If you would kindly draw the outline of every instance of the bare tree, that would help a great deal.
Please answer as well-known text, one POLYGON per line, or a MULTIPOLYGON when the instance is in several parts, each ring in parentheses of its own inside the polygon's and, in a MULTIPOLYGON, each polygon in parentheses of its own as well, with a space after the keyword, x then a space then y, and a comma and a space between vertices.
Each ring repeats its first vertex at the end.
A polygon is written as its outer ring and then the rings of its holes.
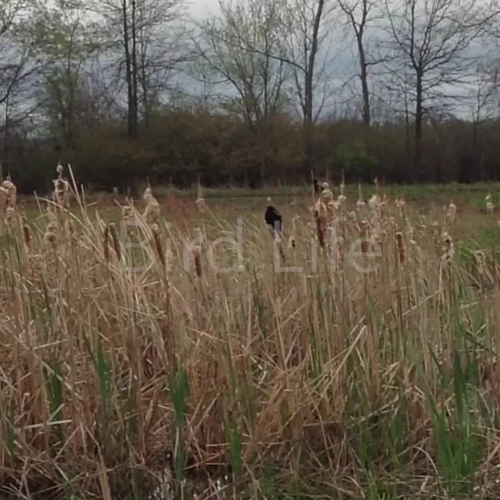
POLYGON ((483 14, 479 0, 466 0, 459 2, 454 0, 385 0, 386 10, 391 40, 387 45, 392 49, 394 57, 388 67, 393 80, 395 90, 409 88, 409 95, 414 106, 415 131, 414 135, 415 143, 414 159, 417 171, 421 172, 422 162, 423 122, 425 115, 438 100, 442 102, 452 95, 452 89, 461 85, 465 81, 473 59, 468 52, 473 42, 480 36, 491 14, 483 14))
POLYGON ((46 66, 43 76, 43 84, 40 97, 45 101, 45 108, 51 122, 55 124, 65 148, 74 148, 75 130, 79 117, 79 104, 80 90, 87 64, 100 45, 96 39, 94 26, 85 12, 84 5, 77 0, 56 0, 51 7, 41 5, 38 15, 37 29, 39 41, 37 49, 46 66))
POLYGON ((293 71, 295 87, 302 112, 304 126, 305 150, 304 165, 306 173, 310 171, 312 159, 312 126, 319 115, 322 105, 315 106, 315 93, 318 76, 322 74, 327 62, 327 53, 322 50, 329 35, 325 21, 330 10, 331 5, 328 0, 289 0, 286 9, 288 16, 288 22, 285 28, 284 37, 287 43, 288 60, 293 71), (318 55, 322 55, 322 60, 318 71, 318 55))
POLYGON ((282 20, 282 13, 279 0, 251 0, 237 2, 220 2, 220 15, 207 19, 201 26, 201 38, 197 45, 197 52, 203 62, 198 68, 205 86, 209 76, 215 77, 215 84, 223 89, 227 108, 239 114, 251 128, 255 128, 266 121, 267 117, 283 110, 286 102, 286 96, 284 86, 290 74, 288 66, 283 60, 284 54, 278 33, 282 20))
POLYGON ((486 60, 482 63, 478 64, 476 74, 472 82, 470 108, 469 106, 472 126, 472 157, 474 169, 479 172, 482 170, 482 155, 479 154, 480 150, 480 130, 483 124, 494 117, 498 109, 498 93, 500 81, 500 74, 497 65, 486 60))
POLYGON ((242 118, 247 124, 253 140, 258 145, 256 153, 260 166, 260 179, 263 180, 268 166, 270 144, 268 138, 269 127, 273 118, 284 111, 289 100, 285 87, 290 75, 290 68, 283 59, 285 55, 279 31, 283 21, 280 0, 236 0, 236 2, 220 0, 220 14, 207 19, 201 26, 201 36, 196 45, 200 61, 198 68, 205 90, 209 80, 222 91, 220 103, 225 110, 242 118))
POLYGON ((8 166, 9 148, 9 134, 11 129, 19 124, 28 117, 38 107, 34 97, 34 86, 43 67, 42 61, 36 59, 36 50, 37 32, 32 26, 36 25, 35 2, 28 0, 1 0, 0 5, 0 104, 3 108, 4 123, 1 129, 4 137, 3 160, 4 166, 8 166))
POLYGON ((183 22, 184 0, 103 0, 96 3, 95 9, 103 18, 104 37, 107 43, 108 57, 116 59, 115 67, 119 77, 124 76, 126 91, 128 136, 131 141, 138 138, 140 107, 144 112, 146 124, 150 123, 153 105, 160 100, 162 92, 167 90, 167 82, 180 65, 188 59, 188 52, 185 35, 185 26, 183 22))
POLYGON ((371 122, 371 99, 369 81, 369 67, 380 62, 380 60, 370 60, 367 48, 366 36, 371 23, 380 16, 375 13, 376 5, 375 0, 337 0, 340 8, 347 17, 348 22, 354 34, 356 43, 360 71, 359 76, 361 85, 362 105, 362 116, 365 126, 369 129, 371 122))

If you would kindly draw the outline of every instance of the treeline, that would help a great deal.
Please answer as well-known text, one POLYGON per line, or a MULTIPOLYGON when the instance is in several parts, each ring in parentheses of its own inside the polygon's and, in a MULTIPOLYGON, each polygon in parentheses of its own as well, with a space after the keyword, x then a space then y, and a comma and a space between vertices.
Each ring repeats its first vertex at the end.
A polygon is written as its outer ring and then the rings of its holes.
POLYGON ((183 0, 103 0, 94 3, 60 0, 46 5, 30 1, 6 0, 0 4, 0 146, 1 176, 11 175, 21 192, 48 192, 58 162, 71 164, 78 182, 97 190, 128 189, 148 178, 154 184, 169 183, 183 188, 199 180, 205 185, 243 185, 255 188, 267 183, 292 183, 308 181, 312 175, 370 181, 377 175, 389 182, 470 182, 500 179, 498 140, 500 130, 498 61, 494 50, 488 50, 500 36, 498 12, 474 0, 393 0, 380 3, 368 0, 224 0, 216 13, 196 22, 187 17, 183 0), (352 37, 353 59, 337 56, 346 50, 338 35, 352 37))
MULTIPOLYGON (((94 189, 111 191, 115 187, 123 192, 148 178, 154 184, 170 184, 185 188, 199 179, 205 186, 238 185, 257 187, 266 183, 298 183, 310 180, 311 171, 304 167, 303 131, 301 125, 286 116, 276 116, 261 133, 250 133, 243 123, 223 115, 185 110, 171 110, 157 117, 153 126, 134 143, 128 142, 123 125, 115 124, 100 125, 97 131, 83 130, 75 136, 75 145, 71 150, 61 149, 56 140, 45 141, 20 137, 11 143, 12 175, 24 193, 50 189, 57 162, 62 158, 71 164, 79 181, 94 189)), ((487 180, 500 180, 500 122, 492 121, 482 126, 479 144, 474 145, 474 129, 470 122, 451 120, 438 124, 426 124, 424 128, 424 169, 418 173, 413 167, 413 155, 407 148, 405 127, 394 124, 372 127, 368 141, 363 123, 355 120, 336 120, 315 125, 313 132, 313 170, 316 176, 340 179, 342 172, 348 181, 372 181, 376 175, 390 182, 471 182, 487 180)))

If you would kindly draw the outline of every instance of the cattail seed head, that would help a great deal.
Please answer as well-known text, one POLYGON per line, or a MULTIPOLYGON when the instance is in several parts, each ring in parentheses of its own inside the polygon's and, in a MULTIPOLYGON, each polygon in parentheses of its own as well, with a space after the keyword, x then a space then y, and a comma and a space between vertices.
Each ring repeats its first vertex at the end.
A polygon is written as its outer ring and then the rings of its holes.
POLYGON ((492 196, 490 192, 486 197, 485 199, 486 203, 486 210, 488 215, 490 215, 494 213, 495 209, 495 207, 493 203, 492 202, 492 196))
POLYGON ((402 232, 398 231, 396 234, 397 245, 398 249, 399 261, 402 265, 405 262, 406 258, 406 251, 404 243, 404 237, 402 232))
POLYGON ((151 226, 158 223, 160 216, 160 206, 158 202, 154 196, 153 197, 152 191, 149 186, 145 191, 143 197, 147 204, 143 216, 147 224, 151 226))
POLYGON ((128 205, 122 207, 122 220, 123 222, 126 226, 128 235, 131 236, 134 234, 135 219, 134 214, 133 207, 132 207, 128 205))
POLYGON ((366 220, 362 220, 360 227, 361 238, 362 236, 361 245, 361 250, 363 254, 367 254, 369 251, 368 230, 368 224, 366 220))
POLYGON ((198 244, 192 246, 191 251, 194 260, 195 266, 196 274, 198 278, 202 278, 203 272, 202 273, 201 252, 201 246, 198 244))
POLYGON ((109 233, 110 233, 113 244, 113 245, 118 261, 121 261, 122 255, 121 251, 121 247, 116 227, 114 223, 110 223, 108 227, 109 227, 109 233))
POLYGON ((442 243, 443 241, 442 250, 442 260, 445 265, 450 266, 453 260, 455 252, 452 236, 447 232, 442 233, 442 243))
POLYGON ((482 275, 486 274, 487 267, 486 260, 486 255, 484 251, 480 250, 474 252, 477 268, 479 274, 482 275))
POLYGON ((316 226, 316 232, 319 243, 322 249, 325 245, 325 239, 323 223, 323 219, 320 215, 320 213, 316 210, 314 214, 315 218, 316 226))
POLYGON ((453 201, 448 205, 446 216, 450 223, 454 223, 456 219, 457 208, 453 201))
POLYGON ((106 262, 109 262, 109 227, 107 224, 103 232, 103 245, 104 257, 106 262))
POLYGON ((153 239, 155 244, 156 252, 164 270, 168 269, 166 261, 165 254, 161 240, 161 234, 159 226, 157 224, 153 224, 151 228, 153 236, 153 239))
POLYGON ((24 226, 23 224, 23 237, 26 245, 29 249, 31 242, 31 232, 29 226, 25 224, 24 226))
POLYGON ((10 177, 2 183, 2 189, 0 194, 1 202, 1 207, 5 210, 8 208, 15 208, 17 204, 17 189, 13 182, 11 181, 10 177))
POLYGON ((4 221, 7 227, 12 228, 14 228, 13 227, 15 223, 15 210, 12 206, 8 206, 5 211, 5 217, 4 221))
POLYGON ((51 222, 46 226, 46 231, 44 235, 44 240, 47 245, 48 246, 52 249, 55 250, 57 247, 57 236, 58 228, 57 223, 53 222, 51 222))

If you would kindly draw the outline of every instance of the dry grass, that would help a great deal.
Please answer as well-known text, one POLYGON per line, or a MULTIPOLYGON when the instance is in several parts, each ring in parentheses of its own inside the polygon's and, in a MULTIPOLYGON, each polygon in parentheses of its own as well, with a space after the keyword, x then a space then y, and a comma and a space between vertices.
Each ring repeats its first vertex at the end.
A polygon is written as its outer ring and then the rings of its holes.
POLYGON ((163 210, 151 194, 122 211, 134 230, 128 231, 94 213, 79 197, 69 209, 40 199, 40 216, 28 223, 18 205, 1 226, 0 265, 0 492, 21 498, 192 498, 196 488, 198 498, 473 498, 497 498, 500 492, 496 483, 500 444, 497 352, 499 348, 500 308, 498 253, 493 244, 472 248, 466 231, 477 223, 499 232, 495 216, 458 209, 451 221, 447 209, 419 214, 417 205, 375 194, 367 205, 332 193, 315 203, 304 196, 285 211, 284 244, 274 242, 259 215, 242 215, 242 226, 233 223, 236 215, 216 216, 199 191, 198 212, 178 221, 172 210, 163 210), (228 241, 213 246, 215 238, 235 238, 242 227, 243 262, 228 241), (283 251, 286 266, 302 267, 302 272, 275 272, 276 260, 283 251), (166 470, 171 494, 161 491, 166 470), (233 267, 229 273, 215 267, 233 267))

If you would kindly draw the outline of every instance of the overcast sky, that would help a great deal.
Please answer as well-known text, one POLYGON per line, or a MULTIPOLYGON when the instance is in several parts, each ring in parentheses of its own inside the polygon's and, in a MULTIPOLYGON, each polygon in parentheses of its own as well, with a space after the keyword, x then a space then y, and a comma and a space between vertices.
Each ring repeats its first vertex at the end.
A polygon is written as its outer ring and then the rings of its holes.
POLYGON ((207 14, 216 12, 219 4, 219 0, 187 0, 187 4, 190 12, 193 17, 198 18, 206 16, 207 14))

